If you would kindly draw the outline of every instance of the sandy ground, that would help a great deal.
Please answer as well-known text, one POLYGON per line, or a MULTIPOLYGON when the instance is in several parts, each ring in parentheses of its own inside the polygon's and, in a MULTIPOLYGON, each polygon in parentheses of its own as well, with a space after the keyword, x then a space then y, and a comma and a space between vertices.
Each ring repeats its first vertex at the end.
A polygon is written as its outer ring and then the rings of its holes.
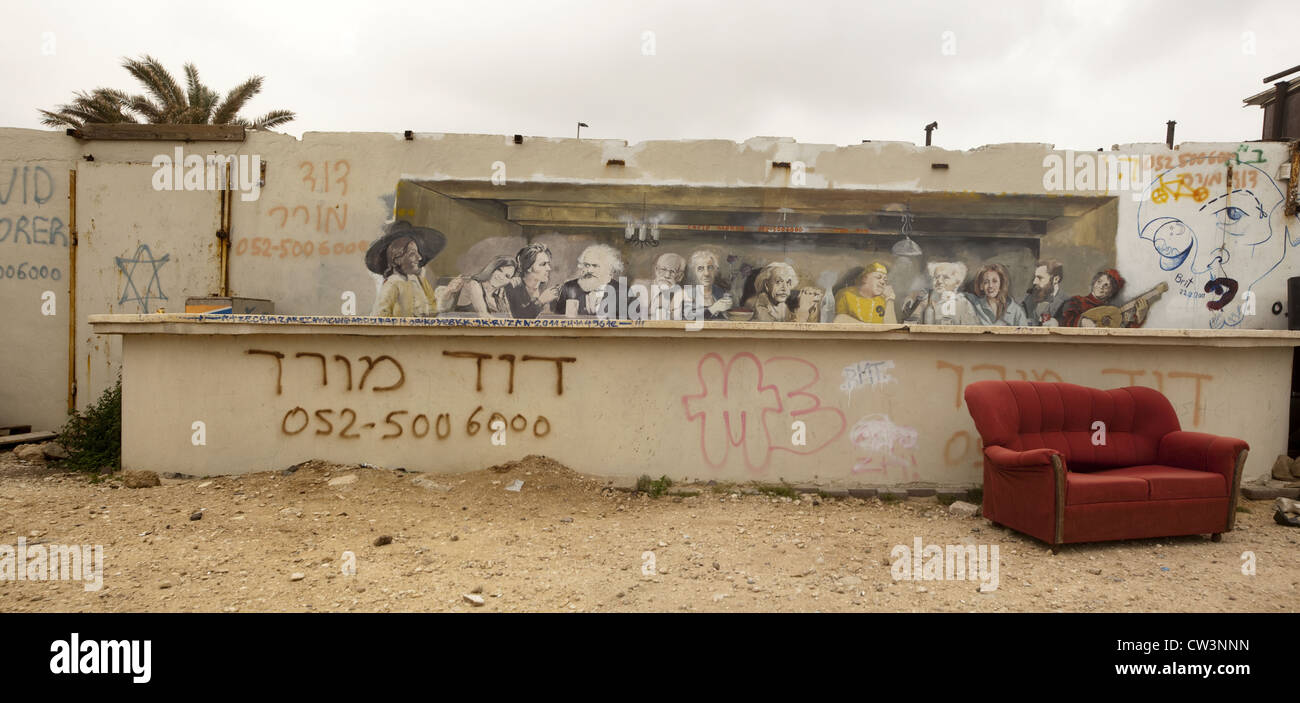
POLYGON ((509 470, 440 476, 310 462, 298 470, 206 479, 164 480, 160 487, 136 489, 23 462, 8 452, 0 454, 0 545, 16 545, 20 535, 30 542, 104 546, 103 589, 88 593, 78 581, 0 581, 4 612, 52 611, 481 611, 687 611, 1110 612, 1115 611, 1296 612, 1300 603, 1299 530, 1273 524, 1269 503, 1246 501, 1235 531, 1216 544, 1201 536, 1068 546, 1056 557, 1039 542, 976 518, 954 518, 932 498, 889 503, 874 500, 746 495, 741 487, 711 486, 695 496, 650 496, 617 491, 543 458, 530 458, 509 470), (891 553, 896 545, 914 546, 917 536, 927 545, 998 545, 998 588, 981 593, 978 580, 894 580, 891 553), (1253 552, 1255 575, 1243 575, 1244 552, 1253 552), (519 493, 504 490, 514 480, 524 481, 519 493))

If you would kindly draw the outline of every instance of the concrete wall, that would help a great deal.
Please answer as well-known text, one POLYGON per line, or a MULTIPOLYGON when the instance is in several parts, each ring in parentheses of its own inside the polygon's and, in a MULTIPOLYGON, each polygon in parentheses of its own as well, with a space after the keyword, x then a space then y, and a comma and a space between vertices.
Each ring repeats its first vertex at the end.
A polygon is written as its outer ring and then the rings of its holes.
POLYGON ((277 469, 312 458, 439 472, 472 470, 530 453, 549 455, 580 471, 607 476, 667 475, 673 479, 790 481, 842 486, 975 484, 981 481, 981 442, 961 396, 966 384, 983 379, 1067 381, 1102 388, 1143 385, 1159 389, 1172 401, 1184 429, 1241 437, 1253 447, 1245 477, 1267 473, 1274 457, 1285 449, 1289 388, 1276 381, 1291 365, 1289 333, 1247 339, 1121 330, 1126 334, 1004 330, 985 334, 933 327, 934 332, 879 331, 847 325, 808 325, 799 330, 720 323, 725 328, 686 332, 680 323, 601 329, 352 326, 339 318, 261 324, 137 321, 127 318, 102 328, 125 333, 124 466, 205 475, 277 469), (195 444, 195 422, 203 422, 205 444, 195 444), (505 423, 494 444, 493 420, 505 423))
MULTIPOLYGON (((666 205, 700 205, 706 188, 758 193, 719 207, 726 212, 749 211, 771 218, 783 208, 799 213, 912 211, 947 216, 1040 218, 1048 224, 1029 247, 980 238, 961 253, 921 232, 913 236, 929 251, 1008 263, 1016 298, 1024 294, 1034 253, 1067 261, 1063 288, 1071 295, 1086 293, 1094 271, 1116 266, 1129 280, 1124 293, 1137 293, 1165 282, 1172 290, 1152 307, 1148 327, 1285 329, 1285 318, 1270 311, 1275 302, 1285 303, 1285 279, 1298 273, 1289 233, 1300 231, 1279 207, 1288 158, 1285 144, 1186 144, 1176 151, 1148 145, 1124 146, 1115 155, 1150 153, 1205 184, 1208 195, 1200 200, 1171 191, 1161 204, 1151 202, 1152 185, 1144 180, 1142 204, 1129 197, 1137 188, 1113 190, 1102 176, 1064 186, 1047 178, 1047 158, 1080 158, 1040 144, 1007 144, 957 151, 881 142, 839 147, 763 137, 745 141, 647 142, 526 138, 518 145, 508 136, 421 134, 410 142, 395 134, 307 134, 301 139, 253 131, 244 143, 82 142, 58 133, 0 129, 0 264, 16 273, 0 279, 0 326, 11 331, 4 346, 5 383, 0 384, 0 425, 23 422, 54 429, 63 422, 67 400, 68 330, 68 171, 78 171, 79 272, 74 360, 78 406, 93 400, 116 375, 121 353, 116 341, 93 334, 83 318, 92 313, 181 311, 186 297, 213 294, 219 285, 217 194, 210 191, 154 190, 154 157, 173 153, 257 155, 267 168, 257 199, 234 198, 230 284, 233 295, 274 299, 277 312, 338 315, 350 299, 362 315, 372 307, 380 279, 361 264, 364 251, 394 217, 407 186, 422 203, 414 214, 448 228, 448 248, 426 271, 429 278, 466 272, 538 233, 540 225, 521 227, 484 197, 464 197, 474 182, 490 190, 497 176, 504 194, 555 183, 589 200, 603 189, 634 186, 667 195, 666 205), (1230 191, 1209 157, 1187 163, 1187 154, 1231 154, 1264 214, 1233 230, 1223 243, 1224 231, 1200 206, 1230 191), (1195 231, 1196 250, 1172 269, 1155 249, 1146 225, 1161 218, 1176 218, 1195 231), (1240 290, 1236 301, 1219 312, 1177 290, 1202 291, 1210 276, 1234 278, 1240 290), (1239 306, 1244 292, 1255 291, 1256 315, 1245 316, 1239 306), (42 314, 42 293, 55 293, 55 314, 42 314), (451 183, 463 195, 453 199, 437 189, 451 183), (1231 257, 1209 256, 1220 245, 1231 257)), ((679 235, 658 250, 686 253, 701 244, 752 262, 791 260, 809 280, 822 280, 885 255, 898 230, 885 227, 883 244, 867 239, 821 251, 800 235, 746 242, 741 235, 679 235)), ((571 276, 580 249, 599 235, 558 231, 548 235, 569 247, 556 277, 571 276)), ((647 277, 654 250, 623 249, 636 277, 647 277)), ((920 270, 924 261, 886 261, 920 270)))

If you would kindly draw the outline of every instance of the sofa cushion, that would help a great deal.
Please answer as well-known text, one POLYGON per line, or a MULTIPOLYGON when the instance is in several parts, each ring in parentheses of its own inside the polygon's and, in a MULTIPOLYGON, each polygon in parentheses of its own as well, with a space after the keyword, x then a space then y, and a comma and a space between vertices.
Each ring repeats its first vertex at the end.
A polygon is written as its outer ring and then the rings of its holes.
POLYGON ((1091 471, 1155 463, 1161 437, 1180 428, 1176 414, 1168 400, 1154 389, 1139 386, 1107 390, 1094 389, 1072 384, 1019 381, 981 381, 967 385, 964 396, 985 445, 1000 445, 1016 451, 1051 448, 1061 452, 1071 470, 1091 471), (1105 443, 1092 444, 1097 425, 1097 421, 1105 424, 1105 443))
POLYGON ((1224 476, 1217 472, 1186 469, 1159 465, 1143 465, 1105 471, 1110 475, 1141 479, 1146 481, 1150 487, 1150 500, 1161 500, 1228 497, 1228 488, 1224 476))
POLYGON ((1067 472, 1066 477, 1066 505, 1072 505, 1132 501, 1146 501, 1149 497, 1149 486, 1147 481, 1140 477, 1118 475, 1116 469, 1091 473, 1067 472))

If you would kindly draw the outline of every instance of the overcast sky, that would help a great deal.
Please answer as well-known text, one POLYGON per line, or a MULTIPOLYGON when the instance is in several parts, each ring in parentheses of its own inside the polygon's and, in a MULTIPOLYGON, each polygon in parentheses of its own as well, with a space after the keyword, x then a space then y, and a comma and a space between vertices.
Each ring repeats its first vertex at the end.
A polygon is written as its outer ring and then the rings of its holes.
POLYGON ((184 62, 195 62, 205 83, 223 93, 252 74, 266 75, 265 89, 242 113, 247 118, 281 107, 299 114, 283 131, 467 132, 572 137, 578 120, 590 124, 582 136, 625 140, 787 137, 810 143, 855 144, 864 139, 924 142, 923 125, 937 120, 936 145, 959 149, 1000 142, 1048 142, 1063 148, 1095 149, 1116 143, 1164 141, 1166 119, 1178 120, 1177 142, 1259 139, 1263 112, 1240 101, 1265 88, 1261 78, 1300 63, 1300 3, 1295 0, 983 2, 658 1, 479 0, 471 2, 261 2, 257 3, 4 1, 6 36, 0 46, 0 126, 41 128, 37 108, 53 109, 79 89, 110 87, 141 92, 120 64, 122 56, 154 55, 182 79, 184 62))

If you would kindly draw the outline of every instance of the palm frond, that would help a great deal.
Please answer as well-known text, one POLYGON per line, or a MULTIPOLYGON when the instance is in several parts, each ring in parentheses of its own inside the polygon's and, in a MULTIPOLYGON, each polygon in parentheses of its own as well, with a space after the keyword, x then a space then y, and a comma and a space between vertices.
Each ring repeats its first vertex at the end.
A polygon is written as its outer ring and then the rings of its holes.
POLYGON ((186 103, 185 96, 176 81, 157 59, 147 55, 140 59, 125 59, 123 65, 145 88, 159 104, 164 113, 173 114, 179 111, 186 103))
POLYGON ((67 126, 78 128, 89 123, 132 123, 142 121, 155 124, 235 124, 258 129, 268 129, 293 121, 297 117, 292 111, 275 110, 249 121, 238 114, 249 100, 262 90, 263 76, 254 76, 230 91, 223 98, 220 93, 204 85, 194 64, 184 64, 185 91, 156 58, 146 55, 136 59, 124 58, 122 66, 144 87, 145 93, 134 95, 116 89, 98 88, 90 92, 75 91, 71 103, 57 106, 54 110, 38 110, 45 125, 54 127, 67 126))
POLYGON ((184 70, 186 75, 187 87, 188 104, 191 109, 198 107, 200 104, 206 89, 200 81, 196 67, 191 63, 185 63, 184 70))
POLYGON ((244 124, 244 126, 255 129, 270 129, 287 123, 295 119, 296 115, 294 112, 285 110, 274 110, 252 120, 241 120, 244 124))
POLYGON ((260 92, 263 81, 263 76, 253 76, 249 80, 233 89, 226 95, 225 99, 216 109, 212 117, 212 124, 230 124, 247 101, 260 92))

